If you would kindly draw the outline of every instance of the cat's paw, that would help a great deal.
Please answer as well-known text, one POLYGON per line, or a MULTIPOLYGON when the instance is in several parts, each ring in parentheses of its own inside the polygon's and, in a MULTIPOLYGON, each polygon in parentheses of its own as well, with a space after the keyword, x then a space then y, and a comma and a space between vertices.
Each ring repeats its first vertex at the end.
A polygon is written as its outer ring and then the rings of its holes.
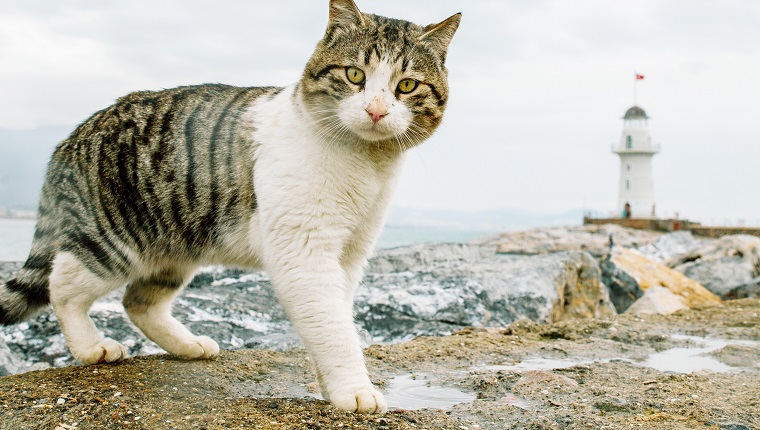
POLYGON ((333 405, 341 409, 351 412, 356 412, 366 414, 384 414, 387 410, 387 406, 383 394, 373 386, 369 388, 363 388, 347 392, 337 392, 330 394, 329 399, 333 405))
POLYGON ((72 350, 73 354, 78 361, 85 365, 103 363, 112 363, 121 361, 127 357, 127 351, 125 347, 119 343, 109 338, 105 338, 93 346, 79 351, 72 350))
POLYGON ((191 343, 182 344, 178 351, 174 352, 177 355, 186 359, 209 359, 218 356, 220 349, 217 343, 207 336, 196 336, 191 343))

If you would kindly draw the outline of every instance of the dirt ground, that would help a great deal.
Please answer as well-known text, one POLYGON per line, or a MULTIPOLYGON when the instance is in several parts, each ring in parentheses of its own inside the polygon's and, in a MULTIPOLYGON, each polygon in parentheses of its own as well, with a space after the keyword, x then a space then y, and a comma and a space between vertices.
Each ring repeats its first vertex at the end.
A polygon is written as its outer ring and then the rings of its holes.
POLYGON ((393 411, 381 416, 362 416, 339 411, 314 396, 314 374, 303 350, 280 353, 263 350, 226 351, 212 361, 182 361, 166 355, 135 357, 117 365, 74 366, 0 377, 0 429, 284 429, 576 429, 627 428, 682 429, 760 429, 760 300, 744 299, 714 307, 682 312, 669 316, 640 316, 622 315, 603 320, 576 320, 541 326, 523 320, 502 329, 468 329, 447 337, 423 337, 398 345, 374 345, 365 351, 373 381, 388 392, 393 411), (452 393, 460 393, 466 401, 444 410, 432 408, 410 411, 412 403, 441 407, 452 393), (664 371, 648 367, 658 360, 685 369, 664 371), (706 343, 713 346, 704 355, 687 355, 706 343))

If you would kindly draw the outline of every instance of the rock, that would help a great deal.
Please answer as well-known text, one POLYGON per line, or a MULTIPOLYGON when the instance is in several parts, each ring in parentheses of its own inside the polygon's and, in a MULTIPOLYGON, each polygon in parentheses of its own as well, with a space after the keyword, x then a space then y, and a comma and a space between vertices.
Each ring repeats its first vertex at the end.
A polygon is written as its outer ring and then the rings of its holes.
POLYGON ((608 316, 614 313, 605 287, 599 282, 600 272, 597 264, 590 254, 578 251, 534 256, 497 255, 474 246, 460 245, 421 245, 379 252, 370 264, 370 268, 396 268, 401 270, 392 272, 371 271, 356 294, 357 320, 372 336, 375 341, 388 341, 416 336, 446 333, 469 325, 504 326, 522 317, 539 322, 557 321, 563 319, 608 316), (412 258, 398 255, 421 256, 414 262, 412 258), (404 260, 403 264, 390 263, 404 260))
POLYGON ((715 421, 710 421, 705 424, 708 426, 711 428, 716 428, 720 430, 751 430, 751 427, 743 424, 726 420, 713 420, 715 421))
POLYGON ((608 289, 610 300, 614 307, 617 313, 623 313, 636 301, 644 295, 644 290, 641 289, 636 279, 624 268, 619 267, 613 260, 611 255, 607 255, 599 263, 601 271, 601 281, 608 289))
POLYGON ((730 344, 724 347, 708 353, 721 362, 729 366, 741 368, 756 368, 760 366, 760 344, 756 342, 747 344, 730 344))
POLYGON ((675 311, 683 306, 691 308, 719 304, 721 300, 697 282, 670 268, 651 260, 641 253, 637 251, 619 247, 615 247, 611 253, 601 262, 602 276, 602 281, 609 289, 612 302, 619 313, 625 312, 652 287, 663 287, 673 294, 666 294, 660 289, 651 292, 649 298, 632 311, 639 312, 675 311), (657 303, 657 299, 665 299, 661 305, 657 303))
POLYGON ((673 258, 664 263, 669 266, 702 284, 709 290, 721 297, 727 297, 729 291, 739 286, 751 283, 754 278, 760 277, 760 238, 747 235, 729 235, 708 243, 691 251, 673 258))
POLYGON ((2 376, 24 372, 26 369, 22 362, 8 347, 2 335, 0 338, 0 376, 2 376))
POLYGON ((617 225, 608 224, 599 226, 593 225, 543 228, 517 232, 505 233, 470 242, 474 245, 483 245, 496 248, 497 252, 509 254, 525 254, 529 255, 550 253, 564 251, 586 251, 599 258, 609 251, 610 236, 616 246, 637 247, 655 242, 663 234, 650 231, 625 228, 617 225))
MULTIPOLYGON (((275 297, 266 274, 262 272, 249 273, 212 267, 203 270, 198 274, 206 285, 201 288, 187 288, 174 303, 173 314, 193 332, 211 337, 225 349, 238 349, 244 347, 264 347, 277 350, 282 350, 302 345, 275 297)), ((10 350, 19 357, 24 357, 24 366, 28 367, 39 363, 56 367, 75 363, 65 342, 54 314, 47 311, 30 320, 12 326, 0 327, 0 336, 4 336, 10 350)), ((155 354, 165 352, 146 337, 128 320, 121 304, 122 291, 117 291, 97 301, 90 311, 90 315, 104 335, 117 340, 126 346, 130 356, 155 354)))
POLYGON ((638 247, 637 250, 654 261, 658 262, 662 262, 692 251, 703 245, 705 242, 695 239, 691 232, 685 231, 679 231, 665 234, 664 234, 653 243, 638 247))
POLYGON ((634 302, 625 312, 635 314, 661 314, 665 315, 670 314, 679 310, 688 308, 683 297, 674 293, 670 290, 659 285, 655 285, 646 290, 643 296, 634 302))
POLYGON ((22 262, 0 262, 0 284, 3 284, 10 280, 17 270, 18 271, 22 266, 22 262))
POLYGON ((413 245, 381 250, 369 261, 368 273, 383 273, 415 271, 428 266, 450 262, 473 263, 486 258, 492 257, 496 252, 492 247, 475 246, 452 243, 443 243, 431 245, 413 245))
POLYGON ((724 298, 733 300, 737 299, 748 298, 760 298, 760 276, 747 283, 729 288, 727 292, 725 293, 724 298))
POLYGON ((569 388, 573 389, 579 386, 578 382, 566 376, 545 370, 529 370, 524 372, 518 381, 514 384, 513 388, 517 393, 524 392, 538 391, 548 386, 569 388), (522 387, 522 389, 518 391, 518 387, 522 387))

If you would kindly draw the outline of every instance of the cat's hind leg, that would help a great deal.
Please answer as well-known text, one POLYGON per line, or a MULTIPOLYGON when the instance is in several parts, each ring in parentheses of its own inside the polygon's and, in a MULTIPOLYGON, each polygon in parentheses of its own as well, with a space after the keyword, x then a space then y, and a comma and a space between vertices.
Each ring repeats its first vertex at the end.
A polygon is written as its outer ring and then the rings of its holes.
POLYGON ((98 330, 87 313, 95 300, 116 289, 123 285, 117 280, 110 280, 100 277, 85 266, 76 256, 68 252, 61 252, 55 257, 49 283, 50 293, 50 302, 58 320, 65 338, 74 357, 83 364, 91 364, 107 362, 118 362, 127 357, 127 349, 112 339, 104 338, 98 330))
POLYGON ((161 273, 148 278, 136 280, 128 285, 123 301, 126 312, 133 323, 150 339, 170 353, 186 359, 207 359, 217 356, 219 352, 219 346, 215 341, 206 336, 197 336, 192 333, 181 323, 171 315, 172 302, 191 278, 191 274, 176 275, 169 273, 161 273))

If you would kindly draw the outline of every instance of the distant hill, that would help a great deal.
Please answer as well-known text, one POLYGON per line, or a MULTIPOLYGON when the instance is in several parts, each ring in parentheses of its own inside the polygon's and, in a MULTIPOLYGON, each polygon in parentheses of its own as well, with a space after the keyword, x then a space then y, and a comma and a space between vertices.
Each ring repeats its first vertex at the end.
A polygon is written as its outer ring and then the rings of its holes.
POLYGON ((75 126, 51 126, 25 130, 0 129, 0 207, 31 210, 36 210, 40 191, 43 182, 45 169, 55 146, 73 130, 75 126))

